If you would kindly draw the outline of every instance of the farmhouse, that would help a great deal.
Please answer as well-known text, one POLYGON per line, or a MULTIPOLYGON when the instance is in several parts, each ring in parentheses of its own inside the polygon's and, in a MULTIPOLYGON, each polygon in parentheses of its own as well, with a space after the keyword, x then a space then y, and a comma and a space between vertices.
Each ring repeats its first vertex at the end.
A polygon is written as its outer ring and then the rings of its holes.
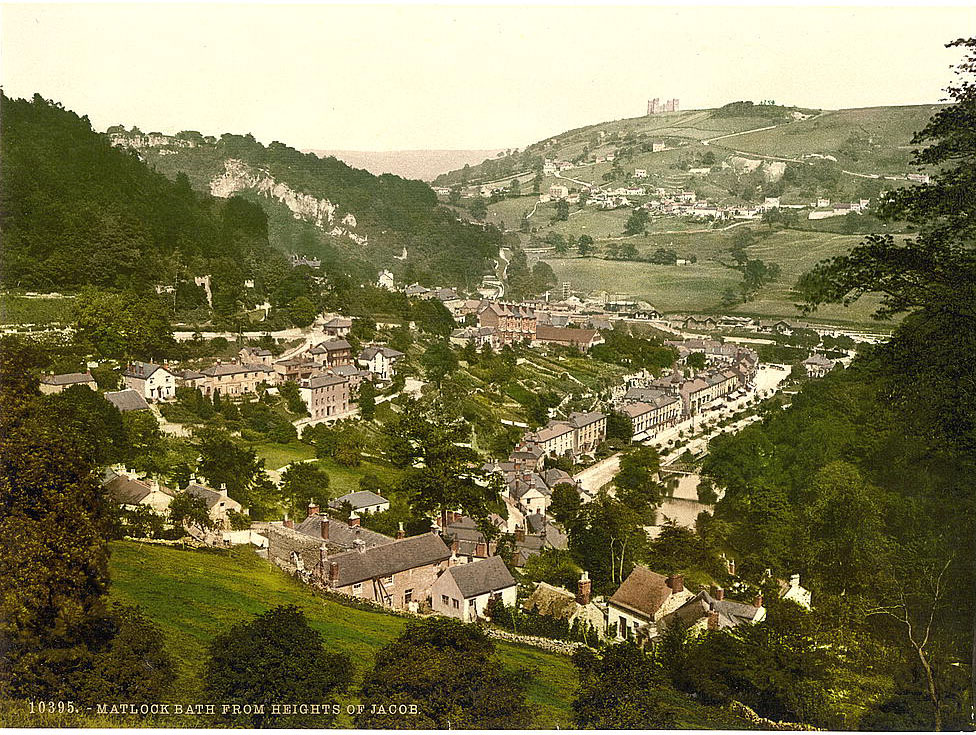
POLYGON ((308 408, 311 418, 315 422, 323 420, 339 418, 352 412, 350 397, 349 380, 344 377, 333 375, 317 375, 302 381, 299 385, 299 394, 308 408))
POLYGON ((365 513, 375 513, 389 510, 390 502, 381 496, 370 491, 357 491, 336 498, 329 503, 330 507, 337 510, 342 508, 345 503, 349 503, 351 510, 350 519, 358 518, 365 513))
POLYGON ((736 627, 744 623, 750 624, 760 622, 765 618, 766 611, 762 604, 763 600, 761 595, 756 597, 752 603, 746 603, 725 599, 723 588, 713 587, 710 592, 704 590, 689 599, 676 609, 660 618, 659 626, 662 631, 675 622, 679 621, 694 635, 707 631, 723 630, 736 627))
POLYGON ((51 394, 60 393, 67 388, 77 385, 84 385, 95 391, 97 385, 91 373, 87 371, 83 373, 51 374, 42 376, 40 379, 39 389, 42 394, 51 394))
POLYGON ((127 368, 123 373, 123 379, 127 387, 137 391, 146 399, 152 401, 158 401, 170 399, 175 396, 176 380, 176 375, 166 368, 152 363, 140 362, 134 362, 129 364, 127 368))
POLYGON ((638 637, 654 638, 657 633, 657 624, 659 620, 679 607, 694 595, 685 589, 683 576, 675 575, 666 577, 656 573, 641 565, 636 565, 608 602, 608 626, 616 626, 616 639, 621 640, 638 637))
POLYGON ((431 589, 431 606, 434 612, 466 621, 473 621, 485 615, 489 602, 493 599, 501 600, 507 607, 515 607, 517 594, 517 584, 501 557, 494 556, 462 565, 448 567, 434 583, 431 589))

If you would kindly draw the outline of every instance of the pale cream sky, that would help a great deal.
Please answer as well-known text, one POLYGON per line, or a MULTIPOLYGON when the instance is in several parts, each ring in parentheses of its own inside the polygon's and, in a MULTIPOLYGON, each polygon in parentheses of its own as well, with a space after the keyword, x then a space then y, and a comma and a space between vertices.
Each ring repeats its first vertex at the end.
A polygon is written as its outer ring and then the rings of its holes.
POLYGON ((802 106, 831 108, 938 102, 960 52, 943 48, 943 43, 974 32, 972 7, 637 7, 472 6, 174 5, 142 4, 3 5, 0 14, 0 82, 8 96, 44 95, 89 118, 98 130, 116 123, 165 132, 193 129, 209 134, 252 132, 261 141, 279 140, 299 148, 386 150, 398 149, 519 147, 574 127, 643 114, 648 97, 679 97, 683 108, 710 107, 741 99, 769 99, 802 106))

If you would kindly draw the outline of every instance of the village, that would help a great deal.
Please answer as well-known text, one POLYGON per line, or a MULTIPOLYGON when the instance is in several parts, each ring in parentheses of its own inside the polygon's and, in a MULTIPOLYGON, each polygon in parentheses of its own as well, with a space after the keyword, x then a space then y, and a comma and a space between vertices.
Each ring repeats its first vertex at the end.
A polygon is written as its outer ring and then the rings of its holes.
MULTIPOLYGON (((615 330, 633 324, 654 326, 664 337, 661 348, 673 350, 673 365, 662 371, 643 369, 627 373, 603 395, 589 394, 588 410, 549 411, 549 419, 536 429, 526 426, 508 456, 485 457, 482 484, 497 482, 502 506, 479 522, 458 507, 430 517, 429 530, 407 536, 402 521, 394 535, 369 529, 370 519, 391 509, 383 487, 355 490, 330 499, 327 505, 309 500, 305 516, 249 521, 247 508, 223 487, 211 487, 194 474, 183 489, 168 487, 155 474, 118 465, 106 469, 103 482, 107 494, 125 512, 157 514, 165 524, 172 502, 183 493, 205 506, 210 523, 180 521, 191 544, 210 546, 251 545, 263 558, 315 588, 405 613, 443 615, 469 621, 491 619, 495 604, 554 619, 585 638, 652 641, 676 618, 694 629, 721 629, 764 619, 761 594, 744 601, 727 598, 720 584, 690 586, 681 575, 638 563, 612 594, 594 595, 586 568, 573 588, 531 578, 530 560, 548 551, 567 552, 569 531, 553 516, 553 498, 568 491, 581 505, 615 492, 614 480, 629 447, 651 446, 662 458, 654 478, 670 486, 670 493, 644 523, 648 538, 654 539, 670 524, 693 528, 699 513, 711 513, 715 500, 702 497, 694 470, 671 471, 707 451, 709 437, 736 430, 759 418, 754 407, 796 379, 819 378, 850 357, 830 358, 814 349, 799 370, 761 362, 755 347, 768 342, 757 335, 785 336, 809 326, 782 320, 770 324, 740 317, 662 316, 651 305, 619 297, 599 303, 573 295, 567 283, 557 292, 517 303, 460 295, 457 290, 394 284, 391 273, 383 271, 376 286, 422 301, 437 301, 456 323, 447 342, 457 352, 588 355, 615 330), (626 447, 607 451, 608 423, 625 426, 626 447), (721 338, 721 330, 755 330, 754 339, 721 338)), ((368 383, 370 401, 393 403, 398 396, 420 397, 432 388, 413 371, 409 380, 398 374, 412 358, 385 343, 350 343, 355 319, 325 312, 285 350, 243 345, 234 360, 190 367, 169 363, 128 362, 119 373, 124 388, 103 392, 104 398, 122 413, 143 412, 157 416, 165 432, 186 436, 190 430, 164 418, 178 396, 192 393, 210 403, 244 401, 292 388, 306 411, 294 423, 296 431, 361 422, 359 402, 368 383)), ((50 395, 78 386, 98 389, 90 372, 41 376, 40 391, 50 395)), ((757 589, 769 579, 739 580, 733 559, 726 559, 724 577, 737 591, 757 589)), ((795 577, 779 583, 782 596, 809 608, 810 596, 795 577)), ((283 467, 273 475, 281 483, 283 467)))

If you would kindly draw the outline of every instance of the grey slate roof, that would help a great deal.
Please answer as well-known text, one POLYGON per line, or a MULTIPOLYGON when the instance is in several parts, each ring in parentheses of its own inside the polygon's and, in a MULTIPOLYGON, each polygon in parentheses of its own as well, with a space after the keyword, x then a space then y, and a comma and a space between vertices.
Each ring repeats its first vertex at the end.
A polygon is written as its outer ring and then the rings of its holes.
POLYGON ((337 562, 339 575, 337 586, 343 587, 373 579, 388 577, 400 572, 447 561, 451 556, 451 552, 440 537, 432 533, 427 533, 368 548, 344 552, 327 557, 328 563, 337 562))
POLYGON ((465 599, 469 599, 486 593, 497 592, 517 584, 500 556, 494 556, 485 559, 449 568, 447 573, 451 575, 465 599))
POLYGON ((405 354, 389 347, 381 346, 370 346, 363 349, 359 355, 359 359, 364 360, 371 360, 376 354, 381 353, 389 359, 395 359, 403 356, 405 354))
POLYGON ((149 406, 145 399, 137 390, 130 389, 113 392, 106 392, 103 397, 114 405, 120 412, 124 412, 144 410, 148 410, 149 406))
POLYGON ((349 382, 347 377, 332 375, 318 375, 311 377, 308 381, 308 388, 315 389, 349 382))
POLYGON ((94 382, 94 378, 89 371, 84 373, 71 373, 52 375, 45 375, 40 378, 41 383, 52 385, 69 385, 82 384, 90 382, 94 382))
POLYGON ((150 363, 136 361, 129 364, 123 375, 130 377, 141 379, 147 379, 158 370, 163 369, 162 366, 150 363))
POLYGON ((368 548, 388 543, 394 540, 389 537, 365 528, 351 526, 344 522, 321 514, 314 514, 295 526, 295 531, 317 539, 322 539, 322 521, 326 520, 329 524, 329 544, 348 549, 352 549, 356 540, 362 540, 368 548))
POLYGON ((389 501, 381 496, 370 491, 357 491, 336 498, 329 503, 330 507, 339 508, 345 502, 349 502, 353 510, 383 503, 388 503, 389 501))

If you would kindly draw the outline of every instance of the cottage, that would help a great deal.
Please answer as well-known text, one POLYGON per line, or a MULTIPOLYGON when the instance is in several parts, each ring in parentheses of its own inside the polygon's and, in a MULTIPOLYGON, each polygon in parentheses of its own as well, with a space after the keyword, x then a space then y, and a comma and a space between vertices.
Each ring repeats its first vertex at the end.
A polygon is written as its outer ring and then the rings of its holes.
POLYGON ((239 362, 243 364, 259 364, 271 367, 273 362, 273 353, 269 350, 252 347, 244 347, 238 352, 239 362))
POLYGON ((67 388, 79 385, 83 385, 88 387, 94 391, 97 387, 96 383, 90 372, 80 373, 50 374, 41 376, 39 386, 41 394, 51 394, 60 393, 67 388))
POLYGON ((585 352, 595 345, 601 344, 605 341, 601 334, 595 329, 585 329, 550 326, 539 324, 536 328, 536 333, 532 343, 537 345, 552 344, 576 348, 581 352, 585 352))
POLYGON ((306 351, 305 355, 313 362, 328 368, 344 365, 351 365, 353 361, 351 344, 344 339, 333 339, 318 344, 306 351))
POLYGON ((812 593, 800 585, 800 574, 792 574, 788 582, 779 579, 779 599, 788 600, 808 610, 811 609, 812 593))
POLYGON ((104 398, 117 408, 119 412, 124 413, 133 411, 148 410, 149 406, 144 397, 138 392, 132 389, 126 389, 121 391, 108 392, 104 393, 104 398))
POLYGON ((577 591, 575 595, 562 587, 557 587, 544 582, 537 583, 533 592, 522 604, 524 610, 566 621, 571 627, 575 624, 590 627, 600 639, 606 636, 606 613, 591 598, 592 583, 587 572, 584 571, 577 584, 577 591))
POLYGON ((659 620, 679 607, 692 597, 692 593, 684 588, 684 577, 679 575, 664 576, 651 571, 646 566, 636 565, 608 602, 608 626, 616 626, 616 639, 621 640, 641 636, 652 638, 657 634, 656 627, 659 620))
POLYGON ((823 377, 835 367, 835 361, 831 360, 820 354, 814 354, 802 362, 802 364, 809 378, 819 378, 823 377))
POLYGON ((230 530, 229 512, 242 513, 244 509, 241 504, 227 495, 226 489, 222 487, 219 491, 196 483, 192 483, 185 489, 188 494, 202 499, 206 504, 212 521, 220 528, 224 530, 230 530))
POLYGON ((324 324, 323 329, 326 334, 335 337, 344 337, 348 335, 351 330, 352 324, 352 319, 348 317, 336 316, 324 324))
POLYGON ((431 589, 431 606, 434 612, 466 621, 473 621, 485 615, 489 602, 493 599, 501 600, 506 606, 515 607, 517 594, 517 584, 501 557, 493 556, 472 563, 449 567, 434 583, 431 589))
POLYGON ((389 510, 390 502, 381 496, 370 491, 359 491, 343 495, 330 501, 329 506, 337 510, 342 508, 344 504, 348 503, 351 509, 350 519, 359 518, 366 513, 375 513, 389 510))
POLYGON ((134 362, 129 364, 127 368, 123 373, 123 379, 126 386, 140 393, 146 400, 155 401, 169 400, 175 396, 176 382, 176 375, 165 367, 151 363, 141 362, 134 362))
POLYGON ((357 361, 359 365, 369 371, 378 381, 391 382, 395 374, 395 363, 405 356, 402 352, 385 346, 371 345, 362 350, 357 361))
POLYGON ((714 631, 732 628, 744 623, 752 624, 763 621, 767 612, 762 604, 762 595, 758 596, 750 603, 746 603, 725 599, 723 588, 714 587, 709 591, 702 591, 689 599, 671 612, 660 617, 659 627, 662 631, 679 620, 693 635, 706 631, 714 631))
MULTIPOLYGON (((205 396, 210 396, 218 392, 223 396, 234 396, 257 392, 261 384, 274 385, 278 383, 278 374, 275 369, 265 364, 216 363, 216 365, 200 370, 192 380, 196 387, 200 388, 205 396)), ((184 375, 184 381, 188 383, 188 378, 184 375)))
POLYGON ((132 510, 142 507, 147 507, 159 514, 165 514, 175 494, 173 490, 161 485, 156 480, 148 481, 136 479, 124 474, 118 474, 110 470, 103 482, 103 487, 110 500, 128 510, 132 510))

